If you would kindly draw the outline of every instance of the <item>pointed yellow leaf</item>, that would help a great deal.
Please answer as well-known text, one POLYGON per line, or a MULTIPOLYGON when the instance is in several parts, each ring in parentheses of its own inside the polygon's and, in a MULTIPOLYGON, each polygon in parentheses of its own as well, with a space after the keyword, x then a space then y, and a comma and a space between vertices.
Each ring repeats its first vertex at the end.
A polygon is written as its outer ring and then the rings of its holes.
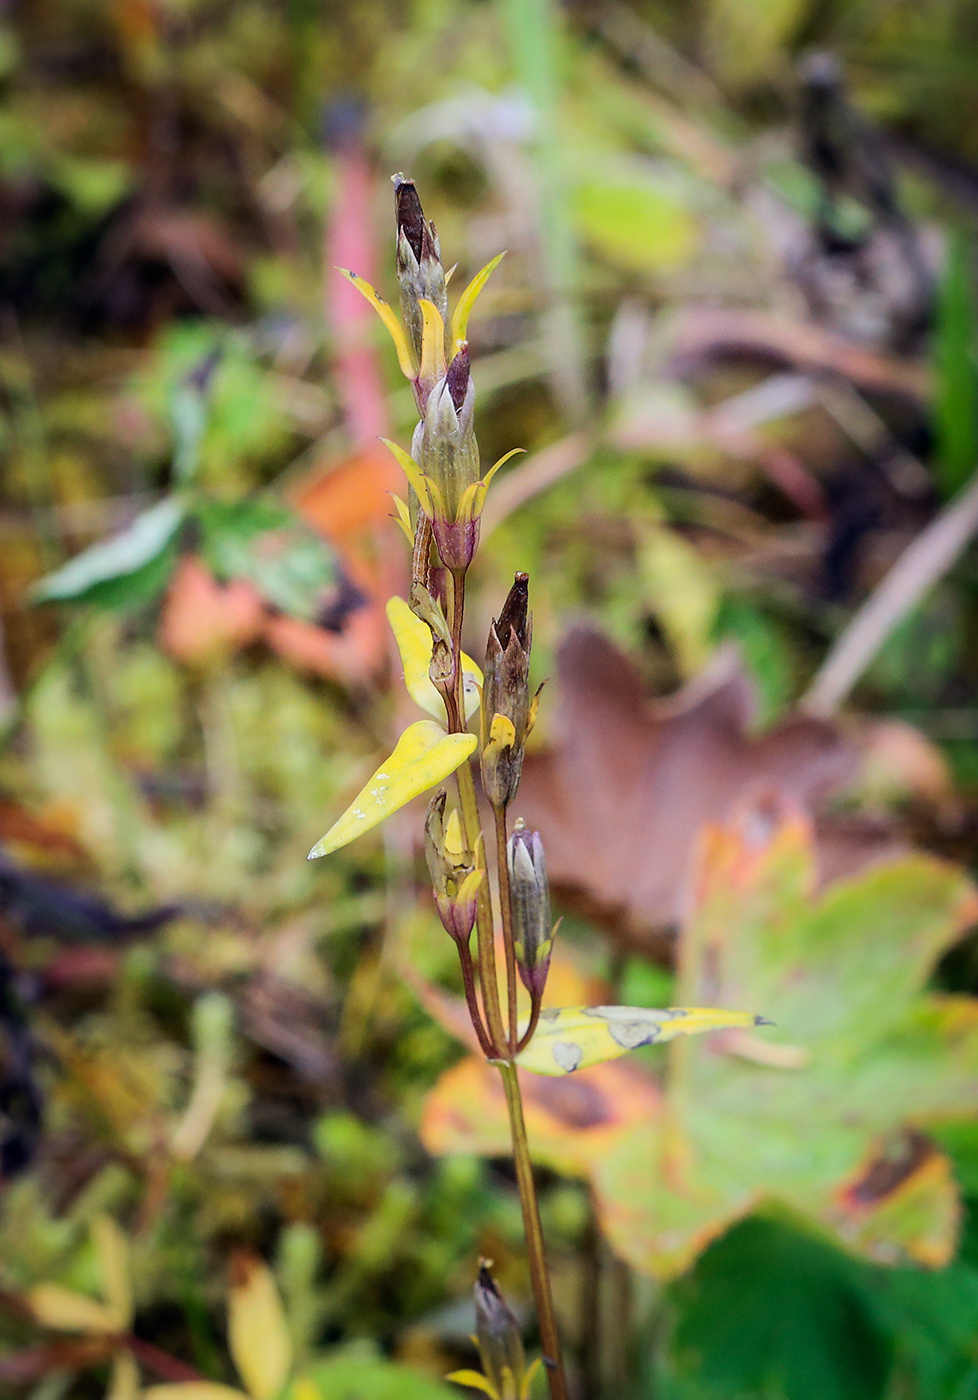
POLYGON ((499 469, 515 455, 525 454, 526 449, 521 447, 516 447, 505 454, 496 461, 483 479, 483 484, 488 488, 499 469))
MULTIPOLYGON (((428 676, 432 655, 432 641, 430 629, 411 609, 403 599, 395 596, 388 601, 386 611, 400 653, 406 689, 416 704, 443 723, 447 721, 444 700, 428 676)), ((479 689, 483 682, 482 672, 473 660, 463 652, 462 656, 463 678, 463 691, 466 719, 470 718, 479 705, 479 689)))
POLYGON ((461 1369, 448 1374, 445 1379, 456 1384, 480 1390, 496 1400, 501 1400, 494 1388, 484 1375, 470 1369, 461 1369))
POLYGON ((445 344, 445 327, 441 313, 431 301, 425 298, 419 298, 418 305, 421 311, 423 320, 422 333, 422 352, 419 378, 430 385, 446 374, 445 344))
POLYGON ((483 479, 470 484, 463 492, 459 502, 456 518, 460 521, 472 521, 480 517, 484 509, 488 488, 494 476, 501 466, 513 456, 526 450, 522 448, 516 448, 507 453, 496 462, 483 479))
POLYGON ((193 1382, 160 1384, 146 1388, 141 1393, 140 1400, 250 1400, 242 1390, 221 1383, 206 1381, 191 1381, 193 1382))
POLYGON ((128 1330, 131 1325, 133 1307, 130 1281, 129 1248, 127 1239, 115 1221, 107 1215, 101 1214, 94 1220, 92 1227, 92 1236, 98 1258, 104 1294, 107 1303, 117 1320, 116 1331, 128 1330))
POLYGON ((338 268, 342 275, 348 279, 374 308, 394 341, 400 367, 405 376, 412 381, 415 377, 415 371, 410 350, 404 330, 390 305, 380 297, 373 287, 357 274, 346 269, 338 268))
POLYGON ((36 1318, 45 1326, 63 1331, 80 1332, 101 1335, 113 1335, 120 1330, 116 1310, 88 1296, 54 1283, 44 1283, 32 1288, 27 1295, 29 1305, 36 1318))
POLYGON ((347 810, 311 850, 308 859, 314 859, 340 848, 381 822, 412 799, 445 779, 465 761, 477 746, 475 734, 446 734, 443 727, 431 720, 421 720, 409 726, 401 736, 393 752, 382 767, 374 774, 347 810))
POLYGON ((452 352, 453 358, 466 339, 468 322, 474 303, 492 273, 505 255, 503 251, 482 268, 476 275, 462 294, 453 314, 451 330, 452 338, 452 352))
POLYGON ((520 1400, 529 1400, 532 1390, 535 1378, 542 1366, 541 1358, 537 1357, 530 1365, 525 1372, 520 1390, 520 1400))
POLYGON ((434 506, 430 489, 433 484, 430 478, 422 472, 420 467, 408 453, 398 444, 385 438, 379 440, 390 449, 404 472, 411 486, 418 496, 421 508, 430 519, 434 514, 434 506))
POLYGON ((679 1036, 732 1028, 744 1028, 766 1023, 762 1019, 750 1014, 720 1009, 690 1008, 672 1008, 657 1010, 618 1006, 549 1009, 542 1012, 538 1029, 530 1043, 517 1058, 519 1066, 540 1074, 558 1076, 608 1061, 643 1045, 665 1042, 679 1036))
POLYGON ((137 1400, 140 1387, 139 1369, 131 1352, 126 1349, 116 1354, 113 1360, 106 1400, 137 1400))
POLYGON ((391 492, 390 494, 395 507, 396 516, 394 517, 407 538, 409 545, 414 546, 414 532, 411 522, 409 509, 407 503, 395 493, 391 492))
POLYGON ((271 1271, 257 1260, 249 1260, 243 1272, 243 1278, 231 1288, 228 1304, 228 1342, 231 1353, 246 1390, 254 1400, 274 1400, 285 1384, 292 1362, 292 1345, 281 1300, 271 1271))

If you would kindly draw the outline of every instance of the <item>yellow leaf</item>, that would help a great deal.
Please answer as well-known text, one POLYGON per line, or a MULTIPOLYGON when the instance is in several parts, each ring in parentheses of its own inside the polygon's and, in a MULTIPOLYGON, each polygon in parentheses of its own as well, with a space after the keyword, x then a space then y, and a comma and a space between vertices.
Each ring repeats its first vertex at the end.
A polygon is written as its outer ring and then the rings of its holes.
POLYGON ((434 516, 437 504, 443 505, 441 494, 435 482, 425 474, 411 456, 397 442, 384 438, 379 439, 393 454, 404 472, 410 485, 416 493, 422 510, 430 519, 434 516))
POLYGON ((121 1331, 116 1310, 88 1296, 53 1283, 36 1285, 28 1294, 28 1303, 36 1318, 45 1326, 64 1331, 91 1333, 101 1335, 111 1335, 121 1331))
POLYGON ((244 1267, 242 1280, 231 1287, 228 1306, 228 1343, 234 1362, 248 1392, 256 1400, 274 1400, 285 1384, 292 1363, 292 1345, 281 1300, 273 1276, 268 1268, 258 1260, 248 1259, 244 1267))
MULTIPOLYGON (((405 685, 412 699, 435 718, 445 722, 446 713, 443 699, 430 679, 429 670, 432 654, 432 641, 430 629, 411 609, 403 599, 395 596, 388 601, 386 611, 398 648, 404 670, 405 685)), ((470 718, 479 706, 479 690, 483 682, 482 672, 475 662, 463 652, 463 690, 466 718, 470 718)))
POLYGON ((403 328, 389 304, 379 296, 373 287, 357 274, 339 267, 337 271, 341 272, 375 309, 391 336, 396 348, 400 367, 405 376, 412 381, 416 376, 409 347, 403 328))
POLYGON ((141 1392, 140 1400, 250 1400, 242 1390, 219 1383, 206 1381, 164 1384, 149 1387, 141 1392))
POLYGON ((315 859, 342 847, 382 821, 415 797, 442 781, 458 768, 476 748, 477 740, 475 734, 446 734, 441 726, 430 720, 422 720, 408 727, 401 736, 393 752, 382 767, 374 774, 346 811, 309 853, 309 859, 315 859))
POLYGON ((131 1351, 123 1350, 118 1353, 113 1360, 106 1400, 137 1400, 139 1393, 139 1370, 131 1351))
POLYGON ((467 337, 467 324, 475 301, 487 282, 489 277, 505 255, 503 251, 482 268, 476 275, 462 294, 453 315, 451 329, 453 358, 467 337))
POLYGON ((419 377, 423 382, 431 384, 446 374, 445 348, 445 326, 440 312, 430 300, 420 297, 418 305, 423 317, 422 334, 422 353, 419 377))
POLYGON ((104 1294, 109 1307, 116 1319, 116 1331, 129 1330, 132 1318, 132 1298, 130 1282, 129 1249, 126 1238, 115 1221, 104 1213, 96 1218, 92 1226, 92 1236, 98 1258, 104 1294))
POLYGON ((409 544, 413 547, 415 535, 411 522, 408 505, 403 499, 392 492, 391 496, 396 510, 396 521, 405 534, 409 544))
POLYGON ((678 1036, 739 1027, 751 1027, 764 1022, 751 1014, 719 1009, 687 1008, 649 1009, 618 1006, 600 1006, 577 1008, 547 1009, 542 1012, 538 1029, 529 1045, 517 1058, 518 1065, 535 1073, 554 1076, 568 1073, 613 1059, 643 1045, 665 1042, 678 1036))
POLYGON ((485 1376, 471 1369, 461 1369, 448 1374, 445 1379, 456 1384, 480 1390, 496 1400, 500 1400, 495 1389, 490 1383, 485 1376))

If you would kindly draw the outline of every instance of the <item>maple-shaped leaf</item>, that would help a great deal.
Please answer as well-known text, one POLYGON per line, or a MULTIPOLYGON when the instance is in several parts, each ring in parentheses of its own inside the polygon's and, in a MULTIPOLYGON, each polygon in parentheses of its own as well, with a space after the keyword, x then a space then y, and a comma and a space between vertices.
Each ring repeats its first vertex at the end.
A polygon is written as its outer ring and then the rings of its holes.
POLYGON ((834 883, 818 897, 812 827, 800 814, 761 805, 744 808, 729 827, 708 827, 701 840, 691 911, 680 936, 677 999, 708 994, 719 1005, 741 1005, 746 997, 770 1009, 778 1025, 763 1040, 738 1033, 713 1046, 670 1048, 664 1109, 658 1119, 627 1131, 596 1164, 593 1176, 604 1228, 614 1248, 638 1267, 663 1276, 683 1269, 707 1242, 761 1201, 773 1199, 824 1224, 851 1247, 883 1262, 946 1263, 954 1249, 957 1195, 947 1160, 919 1133, 927 1123, 974 1112, 978 1096, 978 999, 930 995, 922 990, 937 958, 978 915, 976 891, 959 868, 923 855, 909 855, 834 883))
MULTIPOLYGON (((678 919, 694 842, 704 822, 723 820, 750 789, 765 789, 809 806, 843 784, 855 770, 856 752, 833 725, 800 715, 756 738, 749 730, 753 701, 751 685, 733 651, 722 652, 704 674, 668 701, 651 701, 633 664, 601 633, 587 625, 573 628, 558 648, 555 741, 548 750, 527 756, 513 813, 542 834, 551 881, 559 898, 597 919, 627 941, 644 947, 678 919)), ((832 874, 888 847, 888 842, 826 832, 824 856, 832 874)))
MULTIPOLYGON (((816 847, 811 825, 798 811, 767 800, 741 806, 729 825, 706 827, 695 863, 691 909, 680 934, 677 1000, 726 1006, 761 1005, 778 1023, 762 1035, 726 1031, 703 1041, 678 1040, 669 1045, 663 1077, 632 1061, 614 1062, 554 1082, 523 1077, 531 1150, 540 1162, 591 1182, 604 1232, 615 1250, 638 1269, 664 1278, 682 1271, 712 1239, 759 1204, 772 1200, 815 1221, 849 1248, 880 1262, 946 1263, 954 1249, 959 1202, 949 1163, 921 1131, 929 1123, 973 1114, 978 1100, 978 999, 927 994, 922 989, 938 957, 978 915, 978 895, 959 868, 923 855, 903 856, 816 891, 816 847)), ((426 1101, 421 1134, 432 1152, 506 1153, 505 1109, 490 1068, 467 1060, 442 1077, 426 1101)))

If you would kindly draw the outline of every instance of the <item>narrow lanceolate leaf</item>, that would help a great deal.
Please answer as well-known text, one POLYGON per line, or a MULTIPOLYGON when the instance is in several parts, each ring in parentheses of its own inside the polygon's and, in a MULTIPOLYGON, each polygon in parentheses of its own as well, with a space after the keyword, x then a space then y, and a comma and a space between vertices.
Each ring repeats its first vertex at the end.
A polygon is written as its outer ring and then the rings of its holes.
POLYGON ((666 1042, 678 1036, 717 1030, 752 1027, 767 1022, 751 1014, 720 1009, 692 1008, 649 1009, 621 1006, 550 1009, 542 1012, 538 1029, 529 1045, 516 1059, 520 1066, 539 1074, 558 1076, 611 1060, 643 1045, 666 1042))
POLYGON ((168 1383, 148 1387, 141 1392, 141 1400, 250 1400, 243 1391, 218 1382, 204 1381, 168 1383))
POLYGON ((119 1331, 118 1317, 114 1309, 87 1295, 79 1293, 55 1283, 43 1283, 33 1288, 28 1295, 28 1303, 36 1319, 45 1326, 62 1331, 86 1333, 100 1335, 111 1335, 119 1331))
POLYGON ((444 780, 466 760, 476 747, 477 739, 474 734, 446 734, 443 727, 431 720, 422 720, 408 727, 401 736, 393 752, 382 767, 370 779, 347 810, 309 853, 309 859, 314 859, 338 849, 378 824, 415 797, 444 780))
POLYGON ((33 602, 85 601, 101 587, 137 574, 148 566, 166 550, 183 520, 185 512, 182 504, 168 498, 139 515, 127 528, 75 556, 55 572, 41 579, 32 590, 33 602))
POLYGON ((228 1306, 228 1342, 233 1359, 248 1393, 255 1400, 274 1400, 285 1384, 292 1362, 292 1346, 281 1298, 270 1270, 257 1259, 249 1258, 243 1266, 241 1276, 230 1291, 228 1306))
POLYGON ((498 1400, 497 1393, 485 1376, 471 1369, 461 1369, 448 1374, 445 1379, 453 1383, 481 1391, 493 1398, 493 1400, 498 1400))
POLYGON ((99 1215, 93 1223, 92 1234, 98 1257, 104 1295, 117 1320, 117 1331, 127 1330, 131 1324, 133 1307, 129 1271, 129 1247, 125 1236, 116 1222, 108 1215, 99 1215))
POLYGON ((505 255, 505 252, 499 254, 480 270, 462 294, 454 312, 451 329, 453 346, 452 355, 456 354, 467 337, 468 321, 476 299, 484 287, 490 276, 505 255))
MULTIPOLYGON (((406 689, 415 703, 434 717, 444 722, 446 718, 444 701, 430 679, 429 671, 432 655, 432 639, 430 629, 411 609, 403 599, 395 596, 388 601, 386 611, 400 653, 406 689)), ((483 675, 477 664, 463 652, 462 657, 464 699, 466 718, 470 718, 479 707, 479 690, 483 682, 483 675)))
POLYGON ((404 331, 396 315, 388 303, 380 297, 373 287, 357 274, 344 268, 336 269, 360 292, 377 313, 388 331, 395 345, 401 370, 407 378, 413 379, 415 373, 410 351, 404 331))

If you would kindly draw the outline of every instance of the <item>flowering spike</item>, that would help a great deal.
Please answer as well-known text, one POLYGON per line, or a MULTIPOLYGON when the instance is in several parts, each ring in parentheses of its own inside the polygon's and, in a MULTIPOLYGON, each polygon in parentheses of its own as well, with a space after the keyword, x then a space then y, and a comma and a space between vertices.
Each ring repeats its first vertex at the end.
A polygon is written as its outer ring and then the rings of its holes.
POLYGON ((347 278, 374 308, 390 334, 396 348, 400 369, 409 380, 415 379, 415 370, 411 354, 403 328, 389 305, 367 281, 354 272, 341 268, 336 268, 342 275, 347 278))
POLYGON ((505 251, 496 256, 477 273, 461 296, 452 317, 451 332, 453 354, 467 338, 468 321, 474 304, 492 273, 505 255, 505 251))

